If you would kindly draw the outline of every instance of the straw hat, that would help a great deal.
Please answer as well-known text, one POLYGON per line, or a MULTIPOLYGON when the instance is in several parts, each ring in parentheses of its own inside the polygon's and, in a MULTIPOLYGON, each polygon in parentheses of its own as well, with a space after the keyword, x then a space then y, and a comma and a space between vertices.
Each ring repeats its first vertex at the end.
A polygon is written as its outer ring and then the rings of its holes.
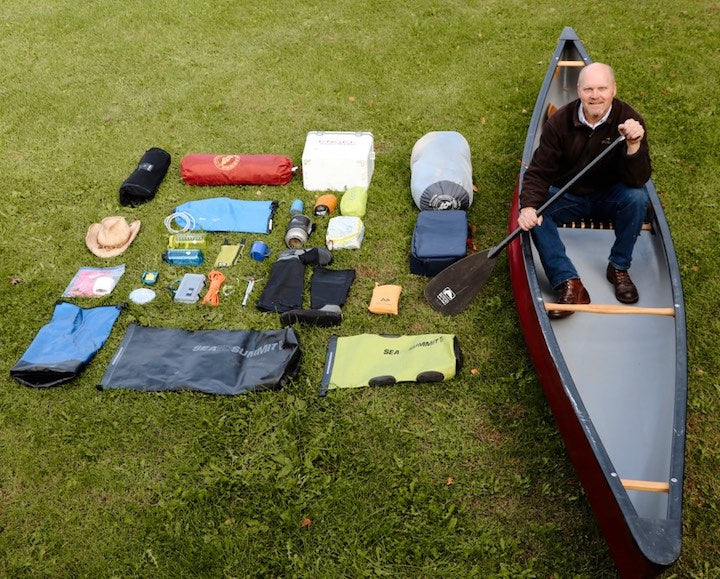
POLYGON ((117 256, 123 253, 137 236, 141 224, 139 220, 133 221, 130 225, 123 216, 112 216, 102 219, 101 223, 92 224, 89 228, 86 237, 86 245, 92 253, 100 257, 107 258, 117 256))

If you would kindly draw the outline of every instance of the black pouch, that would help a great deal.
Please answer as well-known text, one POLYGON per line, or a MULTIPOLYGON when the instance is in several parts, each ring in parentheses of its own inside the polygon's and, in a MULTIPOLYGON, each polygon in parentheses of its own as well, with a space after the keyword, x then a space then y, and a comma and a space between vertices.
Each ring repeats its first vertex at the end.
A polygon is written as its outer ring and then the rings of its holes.
POLYGON ((153 199, 170 166, 171 158, 170 154, 159 148, 150 148, 143 155, 137 167, 121 186, 119 192, 120 204, 124 206, 136 206, 153 199))

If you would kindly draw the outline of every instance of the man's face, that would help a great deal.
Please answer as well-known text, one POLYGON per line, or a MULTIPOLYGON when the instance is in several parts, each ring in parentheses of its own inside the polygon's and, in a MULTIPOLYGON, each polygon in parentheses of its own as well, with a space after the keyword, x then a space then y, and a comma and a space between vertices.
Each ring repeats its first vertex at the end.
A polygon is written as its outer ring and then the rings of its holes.
POLYGON ((587 120, 592 122, 596 122, 602 118, 609 109, 616 94, 616 86, 608 67, 591 65, 584 70, 577 87, 577 91, 583 107, 583 112, 587 120))

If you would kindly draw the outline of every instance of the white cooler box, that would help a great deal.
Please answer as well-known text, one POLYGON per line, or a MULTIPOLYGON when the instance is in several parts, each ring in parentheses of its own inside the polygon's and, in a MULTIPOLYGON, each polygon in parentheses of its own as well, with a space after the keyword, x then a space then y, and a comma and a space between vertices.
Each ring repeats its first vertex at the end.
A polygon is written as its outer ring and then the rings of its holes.
POLYGON ((359 186, 368 189, 374 169, 375 156, 373 134, 368 132, 332 132, 314 131, 308 133, 302 157, 303 187, 310 191, 333 191, 344 192, 348 187, 359 186))

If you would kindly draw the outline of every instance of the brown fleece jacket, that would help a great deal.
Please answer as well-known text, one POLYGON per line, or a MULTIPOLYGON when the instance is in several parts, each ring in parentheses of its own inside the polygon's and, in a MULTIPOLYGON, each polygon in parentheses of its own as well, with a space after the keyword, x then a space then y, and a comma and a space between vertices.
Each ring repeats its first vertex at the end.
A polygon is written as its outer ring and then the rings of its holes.
MULTIPOLYGON (((539 207, 548 197, 549 186, 561 187, 567 183, 619 136, 618 126, 632 117, 646 127, 641 115, 626 103, 615 97, 608 119, 601 125, 593 129, 581 123, 578 116, 579 98, 557 110, 547 121, 543 127, 538 147, 534 152, 531 162, 524 174, 520 199, 521 207, 539 207)), ((588 195, 621 181, 632 187, 641 187, 650 177, 652 169, 646 132, 638 151, 631 156, 627 155, 625 144, 621 143, 576 183, 569 192, 578 195, 588 195)))

